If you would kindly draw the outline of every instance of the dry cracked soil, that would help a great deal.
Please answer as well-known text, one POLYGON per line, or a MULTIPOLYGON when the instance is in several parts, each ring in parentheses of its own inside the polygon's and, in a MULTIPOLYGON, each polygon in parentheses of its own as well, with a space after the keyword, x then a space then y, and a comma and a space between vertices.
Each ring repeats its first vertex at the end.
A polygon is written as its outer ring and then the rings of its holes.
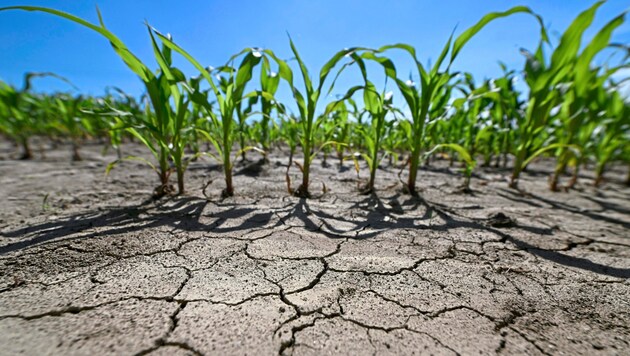
MULTIPOLYGON (((100 354, 172 355, 315 355, 336 354, 359 355, 419 354, 452 355, 490 354, 567 355, 630 355, 630 189, 620 184, 622 172, 611 172, 611 180, 598 190, 591 187, 592 174, 585 172, 578 190, 552 194, 546 189, 550 164, 536 163, 521 181, 521 192, 506 188, 507 169, 479 168, 472 181, 473 194, 459 194, 460 174, 439 161, 419 173, 420 199, 400 193, 399 168, 386 166, 377 173, 377 194, 359 195, 356 171, 350 161, 340 168, 336 161, 314 162, 313 199, 306 200, 288 196, 285 183, 286 154, 276 152, 268 165, 238 163, 235 168, 236 197, 220 199, 222 183, 220 167, 211 162, 193 162, 187 174, 187 195, 153 201, 149 198, 157 179, 148 167, 136 162, 123 162, 105 177, 105 166, 116 156, 100 154, 101 145, 83 147, 84 161, 71 163, 67 147, 46 150, 46 157, 28 161, 11 160, 11 146, 5 142, 0 151, 0 254, 0 354, 65 355, 100 354), (202 186, 211 182, 203 195, 202 186)), ((140 146, 127 145, 124 152, 142 154, 140 146)), ((290 173, 296 185, 299 172, 295 169, 290 173)))

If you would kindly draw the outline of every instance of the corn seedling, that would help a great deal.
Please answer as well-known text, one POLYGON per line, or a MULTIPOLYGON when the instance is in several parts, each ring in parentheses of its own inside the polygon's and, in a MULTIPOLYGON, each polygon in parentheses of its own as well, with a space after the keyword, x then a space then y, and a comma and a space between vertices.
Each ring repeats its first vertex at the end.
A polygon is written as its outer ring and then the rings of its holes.
POLYGON ((29 143, 29 138, 34 135, 46 133, 49 129, 48 118, 46 118, 47 106, 49 102, 45 96, 39 96, 31 92, 32 82, 33 79, 43 77, 53 77, 72 85, 68 80, 53 73, 27 73, 24 77, 24 83, 22 89, 17 89, 3 82, 0 82, 0 131, 16 142, 22 149, 22 153, 19 159, 31 159, 33 156, 29 143))
MULTIPOLYGON (((362 59, 358 56, 354 56, 363 76, 364 84, 360 89, 363 93, 363 102, 365 107, 365 111, 369 114, 371 121, 370 125, 363 125, 359 127, 359 132, 366 148, 367 153, 360 153, 368 166, 370 174, 369 179, 365 187, 361 189, 364 194, 368 194, 373 192, 375 183, 376 171, 380 164, 382 158, 381 151, 382 151, 381 142, 385 135, 388 123, 386 119, 388 114, 398 111, 393 108, 393 92, 379 92, 374 84, 368 79, 366 69, 362 59)), ((351 88, 347 95, 352 95, 358 88, 351 88)))
POLYGON ((123 117, 127 123, 141 120, 140 117, 145 114, 141 106, 135 98, 118 88, 112 88, 113 93, 108 90, 106 97, 99 99, 94 107, 95 112, 92 114, 98 115, 105 124, 111 147, 115 149, 117 154, 118 159, 124 159, 121 148, 125 131, 116 127, 124 127, 123 117))
MULTIPOLYGON (((236 112, 238 120, 238 127, 237 131, 239 142, 241 157, 242 162, 246 161, 247 143, 249 140, 251 143, 252 134, 250 128, 247 124, 247 119, 253 114, 254 106, 258 100, 258 96, 253 96, 244 100, 244 106, 243 103, 236 105, 236 112)), ((221 87, 224 89, 224 86, 221 87)))
MULTIPOLYGON (((314 145, 315 141, 315 135, 321 124, 323 119, 326 118, 328 113, 321 115, 316 120, 316 115, 317 105, 323 89, 324 84, 331 70, 345 57, 358 50, 358 48, 343 49, 330 58, 321 69, 317 81, 313 82, 306 66, 299 54, 292 40, 290 38, 290 46, 292 51, 299 66, 304 86, 304 92, 300 91, 294 84, 292 71, 285 61, 280 59, 272 52, 268 50, 266 52, 278 63, 280 77, 286 81, 290 87, 298 108, 299 115, 298 122, 300 130, 299 134, 301 146, 303 153, 303 163, 298 165, 302 173, 302 182, 298 188, 293 192, 296 196, 305 197, 310 197, 309 187, 310 181, 310 166, 316 152, 314 145)), ((328 92, 332 91, 335 82, 333 82, 328 92)))
POLYGON ((409 174, 407 183, 405 187, 407 192, 413 195, 417 194, 416 187, 416 180, 420 159, 420 155, 423 149, 422 141, 425 133, 425 123, 431 120, 430 113, 435 112, 441 112, 445 104, 439 94, 440 90, 452 80, 455 74, 450 72, 450 67, 466 43, 484 27, 494 20, 518 13, 530 14, 536 17, 542 28, 541 33, 545 41, 547 36, 542 23, 542 19, 528 8, 523 6, 516 6, 504 12, 488 13, 481 20, 458 36, 454 41, 452 34, 447 42, 437 60, 428 70, 418 59, 415 48, 409 45, 403 44, 388 45, 379 49, 378 54, 389 50, 398 49, 405 51, 410 55, 416 66, 420 83, 419 87, 410 79, 406 81, 399 78, 392 61, 384 57, 378 56, 372 52, 367 52, 363 57, 377 61, 384 66, 387 76, 394 80, 410 110, 412 126, 412 148, 410 157, 409 174), (446 68, 442 67, 446 60, 446 68))
POLYGON ((293 192, 291 188, 291 182, 289 174, 290 168, 292 166, 294 157, 299 141, 299 131, 298 122, 296 118, 292 115, 281 115, 280 118, 280 124, 278 128, 279 132, 279 136, 288 146, 289 150, 289 154, 287 168, 285 175, 288 193, 292 194, 293 192))
MULTIPOLYGON (((516 149, 516 154, 512 176, 510 182, 510 187, 517 188, 519 175, 534 155, 553 149, 560 149, 561 163, 566 161, 566 154, 571 145, 562 142, 540 148, 536 146, 538 135, 549 127, 553 109, 559 105, 571 84, 573 73, 581 79, 576 79, 577 86, 586 85, 583 81, 591 79, 588 74, 590 64, 593 57, 609 44, 610 33, 623 21, 623 15, 608 23, 580 53, 581 41, 585 31, 590 27, 597 10, 605 1, 600 1, 578 15, 561 37, 558 46, 554 49, 548 64, 543 51, 543 45, 549 41, 544 36, 534 54, 522 50, 527 59, 525 69, 525 80, 529 88, 528 104, 524 122, 516 128, 520 143, 516 149)), ((552 189, 554 184, 552 179, 552 189)))
MULTIPOLYGON (((213 145, 218 153, 217 159, 222 163, 223 167, 226 185, 222 195, 225 197, 234 195, 234 189, 232 179, 233 160, 231 157, 233 144, 235 136, 234 129, 235 116, 242 101, 257 94, 256 92, 248 94, 244 93, 246 86, 252 78, 254 67, 259 64, 263 55, 258 49, 248 48, 231 57, 228 63, 232 64, 238 57, 243 57, 237 69, 228 64, 218 70, 222 73, 226 73, 227 77, 219 76, 220 86, 215 83, 210 70, 204 67, 186 51, 176 44, 168 37, 156 32, 164 46, 180 54, 196 68, 211 87, 219 107, 218 115, 212 110, 209 96, 193 90, 189 87, 191 100, 200 105, 213 123, 215 136, 208 132, 202 131, 204 135, 213 145)), ((256 148, 250 146, 241 148, 237 156, 242 152, 256 148)))
POLYGON ((520 94, 515 88, 514 85, 517 78, 513 71, 509 71, 503 63, 500 63, 504 75, 491 81, 492 89, 496 91, 497 95, 491 98, 494 102, 490 110, 493 128, 491 135, 494 139, 493 152, 496 156, 496 167, 501 166, 506 167, 508 162, 508 155, 511 151, 512 143, 515 139, 514 135, 513 126, 523 121, 524 113, 524 102, 519 98, 520 94))
POLYGON ((371 118, 371 124, 368 129, 362 132, 364 140, 367 150, 367 154, 362 155, 368 165, 370 172, 370 176, 367 184, 362 191, 365 193, 370 193, 374 191, 374 187, 377 167, 378 168, 383 157, 381 153, 382 150, 381 143, 387 128, 391 123, 386 121, 387 114, 393 111, 393 92, 387 92, 378 93, 374 85, 368 81, 364 93, 364 100, 366 108, 371 118))
POLYGON ((322 123, 314 133, 314 146, 319 147, 322 154, 322 167, 329 167, 328 159, 333 149, 333 145, 344 145, 341 143, 333 141, 337 128, 336 123, 344 116, 340 115, 341 110, 334 110, 329 112, 327 116, 318 118, 322 123), (326 144, 330 142, 336 142, 333 144, 326 144))
POLYGON ((261 118, 258 124, 260 128, 259 142, 264 153, 265 157, 265 161, 268 161, 268 153, 271 147, 270 142, 273 139, 271 131, 274 123, 272 116, 271 118, 273 108, 275 108, 278 114, 284 111, 284 110, 281 104, 270 98, 267 96, 261 94, 263 93, 267 93, 272 96, 275 95, 279 86, 280 78, 277 73, 272 71, 270 67, 270 63, 267 57, 264 57, 261 67, 260 78, 261 93, 260 98, 261 102, 261 118))
POLYGON ((54 100, 54 107, 51 116, 56 118, 56 123, 60 131, 71 140, 72 152, 72 161, 82 161, 79 151, 81 140, 87 136, 91 136, 95 135, 94 129, 92 123, 91 117, 88 117, 89 114, 81 109, 88 109, 89 101, 81 96, 73 97, 69 95, 58 95, 54 100))
POLYGON ((400 162, 408 162, 408 159, 404 155, 411 151, 412 147, 412 130, 410 121, 403 119, 398 119, 390 122, 387 126, 387 132, 382 141, 382 146, 388 157, 389 165, 392 166, 400 162))
POLYGON ((348 150, 360 150, 363 146, 363 142, 361 136, 361 129, 363 126, 363 117, 366 113, 352 98, 348 98, 343 105, 343 107, 340 111, 343 115, 347 115, 347 117, 343 119, 344 124, 339 134, 339 139, 336 141, 343 142, 347 142, 348 146, 338 145, 336 146, 340 167, 347 157, 344 153, 348 150))
POLYGON ((476 165, 476 161, 465 148, 460 145, 456 144, 451 144, 447 143, 437 145, 431 150, 426 153, 425 152, 425 156, 431 155, 434 151, 442 149, 448 149, 456 152, 460 160, 464 163, 464 167, 463 171, 465 179, 464 183, 461 191, 468 194, 473 192, 470 188, 470 182, 473 170, 476 165))
POLYGON ((593 129, 584 130, 586 134, 583 141, 586 143, 585 150, 593 153, 596 162, 594 186, 599 186, 603 181, 605 169, 608 163, 616 159, 627 160, 630 147, 630 105, 626 103, 617 91, 610 93, 600 88, 597 108, 604 108, 597 121, 591 125, 593 129))
MULTIPOLYGON (((186 81, 182 72, 172 66, 170 49, 166 47, 160 48, 154 38, 153 31, 150 27, 149 32, 152 42, 155 57, 161 70, 156 74, 133 54, 120 39, 106 28, 101 15, 97 8, 100 25, 96 25, 70 14, 49 8, 28 6, 0 7, 0 11, 13 10, 38 11, 54 15, 86 27, 98 33, 107 39, 114 50, 123 61, 144 83, 150 105, 153 109, 146 105, 141 127, 133 127, 125 123, 125 128, 149 149, 158 162, 158 166, 138 157, 129 157, 129 159, 139 159, 149 164, 158 174, 160 181, 160 185, 156 190, 156 196, 160 197, 171 192, 169 178, 172 171, 169 160, 173 161, 178 178, 178 189, 180 194, 184 192, 184 173, 187 163, 183 161, 183 151, 187 140, 184 130, 183 124, 188 104, 188 100, 179 88, 178 84, 186 81)), ((107 167, 109 171, 117 161, 107 167)))
MULTIPOLYGON (((607 80, 620 69, 627 68, 627 63, 613 68, 592 67, 591 63, 597 54, 608 47, 611 39, 612 32, 625 21, 625 12, 612 20, 601 29, 591 41, 571 63, 573 69, 569 76, 570 85, 564 94, 560 112, 560 126, 563 132, 558 136, 558 142, 566 146, 577 145, 582 148, 580 141, 580 132, 590 120, 594 120, 598 114, 597 108, 591 108, 591 103, 597 100, 597 96, 607 80)), ((556 168, 550 182, 550 190, 558 190, 559 175, 564 171, 571 157, 567 148, 561 147, 557 152, 557 161, 556 168)), ((573 187, 577 179, 577 173, 582 159, 581 154, 574 158, 574 178, 568 187, 573 187)))

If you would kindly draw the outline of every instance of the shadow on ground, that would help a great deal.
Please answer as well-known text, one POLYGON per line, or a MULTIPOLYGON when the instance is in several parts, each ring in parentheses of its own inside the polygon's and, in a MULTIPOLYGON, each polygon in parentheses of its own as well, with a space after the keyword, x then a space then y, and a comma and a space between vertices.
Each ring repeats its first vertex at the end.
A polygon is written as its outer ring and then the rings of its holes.
MULTIPOLYGON (((258 229, 271 229, 285 224, 290 218, 299 221, 304 228, 328 238, 338 239, 343 238, 362 240, 373 238, 385 230, 408 229, 429 230, 447 232, 452 229, 463 228, 495 234, 501 238, 500 243, 508 242, 541 258, 555 263, 613 277, 630 278, 630 269, 618 268, 594 262, 586 258, 571 256, 561 251, 543 249, 514 237, 511 233, 518 230, 541 236, 553 235, 552 229, 516 224, 508 229, 498 228, 488 225, 484 219, 465 218, 441 203, 432 203, 417 197, 403 197, 398 194, 388 197, 386 201, 375 194, 371 194, 353 204, 349 210, 368 212, 360 219, 330 214, 305 199, 287 201, 284 206, 263 211, 254 204, 237 204, 229 201, 213 202, 198 197, 178 197, 158 202, 146 202, 138 206, 110 208, 95 212, 81 213, 65 218, 4 232, 0 234, 5 243, 0 249, 0 255, 60 241, 95 238, 99 236, 144 231, 159 227, 169 227, 180 232, 206 232, 231 235, 258 229), (208 213, 203 212, 209 203, 216 205, 219 211, 208 213), (18 241, 7 243, 6 239, 18 241), (422 213, 416 216, 408 213, 422 213), (209 216, 213 219, 201 219, 209 216), (437 219, 441 223, 432 223, 437 219), (429 224, 418 224, 423 221, 429 224)), ((596 220, 601 220, 629 228, 628 223, 590 211, 585 211, 567 204, 557 202, 531 194, 524 198, 509 190, 504 190, 500 195, 511 200, 527 203, 534 207, 540 207, 542 203, 596 220)), ((603 208, 619 208, 602 202, 592 197, 603 208)))

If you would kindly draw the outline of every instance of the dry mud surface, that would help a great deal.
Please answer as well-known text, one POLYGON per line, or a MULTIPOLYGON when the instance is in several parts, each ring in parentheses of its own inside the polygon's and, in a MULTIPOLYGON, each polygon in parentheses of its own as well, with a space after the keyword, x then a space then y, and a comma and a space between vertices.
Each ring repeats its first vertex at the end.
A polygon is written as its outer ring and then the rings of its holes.
MULTIPOLYGON (((31 162, 10 160, 10 146, 4 143, 0 156, 0 256, 0 354, 135 354, 168 355, 210 354, 303 355, 346 354, 352 355, 427 354, 629 355, 630 347, 630 189, 613 181, 595 191, 587 171, 578 190, 558 194, 547 192, 548 165, 536 164, 520 183, 524 193, 506 188, 507 170, 479 169, 472 181, 473 195, 456 193, 461 175, 445 166, 421 170, 418 180, 422 199, 401 194, 397 168, 387 167, 377 173, 377 195, 360 195, 351 161, 340 170, 334 161, 325 169, 318 160, 314 164, 313 199, 303 200, 287 195, 284 180, 286 155, 276 153, 268 166, 235 166, 236 197, 220 200, 221 172, 215 163, 194 162, 187 174, 187 195, 154 201, 148 200, 157 178, 148 167, 136 162, 124 162, 105 177, 105 165, 115 157, 101 155, 99 146, 84 147, 82 162, 69 163, 69 151, 62 146, 31 162), (208 200, 200 192, 207 180, 214 180, 207 190, 208 200)), ((145 152, 137 146, 128 146, 125 153, 145 152)), ((295 185, 298 171, 292 170, 295 185)))

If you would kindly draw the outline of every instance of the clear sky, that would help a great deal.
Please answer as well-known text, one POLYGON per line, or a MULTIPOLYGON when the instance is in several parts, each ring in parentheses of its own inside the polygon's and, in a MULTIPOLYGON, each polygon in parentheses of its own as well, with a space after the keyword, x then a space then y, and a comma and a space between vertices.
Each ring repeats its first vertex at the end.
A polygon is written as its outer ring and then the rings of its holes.
MULTIPOLYGON (((216 66, 224 64, 229 56, 248 46, 271 48, 283 58, 291 57, 286 32, 291 34, 313 75, 318 72, 321 65, 338 50, 354 46, 378 47, 382 45, 403 42, 415 46, 423 62, 435 59, 454 27, 458 26, 458 34, 489 12, 505 10, 516 5, 527 5, 542 16, 551 29, 552 37, 557 39, 575 16, 594 2, 590 0, 401 0, 380 1, 372 0, 317 0, 251 1, 209 0, 205 1, 127 0, 78 1, 62 0, 1 0, 0 5, 32 5, 54 7, 97 23, 95 4, 100 7, 107 26, 124 41, 131 50, 149 65, 156 68, 146 27, 142 24, 145 20, 162 32, 172 34, 176 42, 205 64, 216 66)), ((106 40, 90 30, 47 14, 12 11, 0 13, 0 79, 17 86, 21 86, 23 73, 51 71, 68 78, 83 92, 97 95, 103 93, 105 86, 117 86, 134 95, 142 94, 142 84, 115 54, 106 40)), ((497 21, 488 26, 464 48, 456 63, 455 69, 464 69, 473 73, 478 80, 500 74, 497 60, 505 62, 510 68, 521 69, 524 61, 519 48, 534 49, 539 41, 537 24, 531 17, 521 14, 497 21)), ((593 28, 597 29, 630 6, 626 0, 609 0, 598 12, 593 28)), ((41 79, 33 85, 38 91, 66 90, 66 86, 51 79, 41 79)), ((615 42, 630 43, 630 19, 614 33, 615 42)), ((402 56, 397 65, 402 73, 409 73, 410 63, 402 56)), ((351 79, 344 79, 339 90, 349 87, 351 79)), ((195 74, 189 67, 181 65, 190 74, 195 74)), ((587 35, 594 35, 593 29, 587 35)))

